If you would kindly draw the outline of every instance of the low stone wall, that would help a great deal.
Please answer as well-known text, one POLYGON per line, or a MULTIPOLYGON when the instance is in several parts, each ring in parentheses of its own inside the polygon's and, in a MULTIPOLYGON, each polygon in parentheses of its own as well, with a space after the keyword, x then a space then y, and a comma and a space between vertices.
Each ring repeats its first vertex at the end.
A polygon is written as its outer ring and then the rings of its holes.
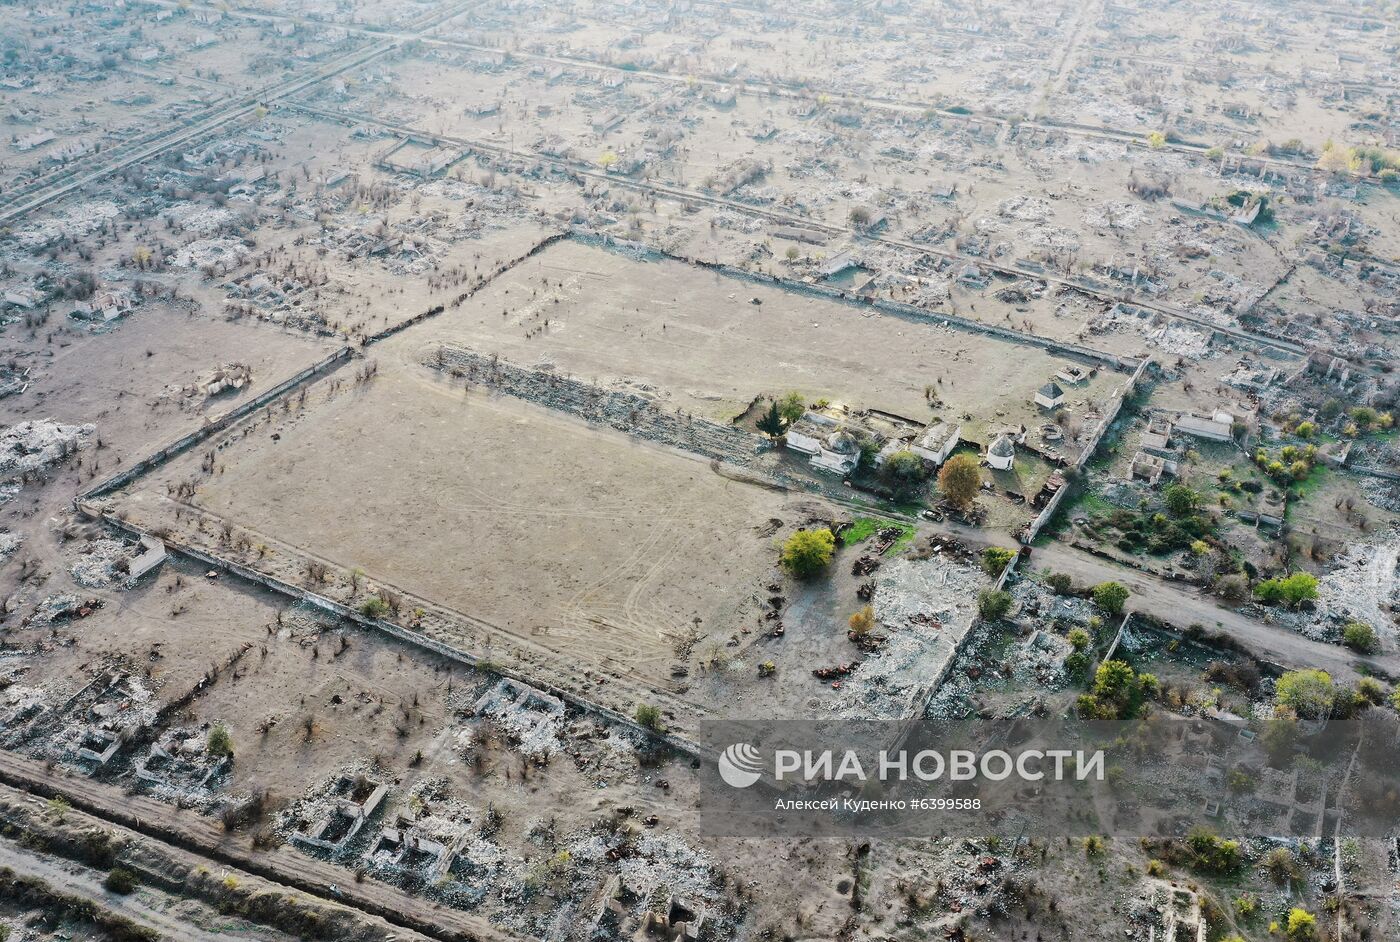
POLYGON ((345 347, 273 387, 241 404, 194 431, 169 444, 123 471, 102 481, 74 499, 75 506, 96 499, 126 486, 138 478, 158 468, 238 421, 307 383, 325 375, 349 360, 353 356, 352 348, 345 347))
MULTIPOLYGON (((519 257, 501 263, 488 274, 478 278, 468 290, 459 295, 447 306, 458 307, 497 277, 569 236, 569 232, 558 232, 545 238, 519 257)), ((446 306, 438 305, 398 323, 385 328, 367 338, 366 346, 378 343, 443 312, 446 306)))
POLYGON ((1071 342, 1054 340, 953 314, 933 311, 890 299, 864 298, 827 285, 811 284, 761 272, 754 272, 717 262, 669 254, 650 246, 576 229, 575 236, 578 240, 604 246, 614 246, 644 255, 675 260, 741 280, 776 286, 792 292, 833 300, 856 306, 873 308, 887 314, 924 322, 943 323, 961 330, 993 337, 1009 342, 1037 347, 1053 354, 1070 356, 1118 371, 1133 370, 1146 361, 1123 357, 1071 342))
POLYGON ((603 388, 554 373, 527 369, 453 345, 442 345, 427 365, 440 371, 534 403, 661 444, 677 447, 715 460, 742 467, 750 466, 759 452, 762 439, 735 427, 660 408, 652 399, 636 394, 603 388))

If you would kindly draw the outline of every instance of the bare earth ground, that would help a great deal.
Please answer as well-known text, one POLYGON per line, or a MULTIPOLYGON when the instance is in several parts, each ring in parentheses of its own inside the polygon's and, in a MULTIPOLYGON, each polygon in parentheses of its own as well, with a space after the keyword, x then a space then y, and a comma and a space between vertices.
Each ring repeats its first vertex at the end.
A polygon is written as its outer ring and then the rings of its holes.
MULTIPOLYGON (((312 390, 310 411, 277 422, 218 452, 221 471, 202 485, 194 504, 278 547, 262 564, 296 582, 298 561, 280 550, 283 545, 365 571, 369 583, 387 584, 469 614, 500 632, 487 638, 483 656, 517 638, 545 647, 571 665, 631 673, 661 684, 697 617, 702 632, 726 629, 751 594, 746 587, 773 564, 772 539, 754 528, 785 515, 781 496, 717 476, 702 462, 605 433, 516 400, 467 394, 431 379, 424 367, 387 368, 376 379, 319 402, 323 387, 312 390)), ((189 478, 202 459, 202 448, 142 482, 123 505, 133 522, 149 526, 173 523, 177 504, 165 496, 164 484, 189 478)))
MULTIPOLYGON (((624 380, 654 388, 666 404, 722 422, 742 413, 755 396, 797 390, 813 401, 820 398, 927 420, 939 414, 953 421, 968 412, 967 436, 981 438, 989 424, 1038 424, 1044 420, 1032 401, 1035 392, 1067 361, 1037 348, 872 312, 862 308, 711 272, 670 260, 639 262, 623 254, 566 239, 501 276, 462 306, 410 333, 421 342, 452 340, 523 365, 552 364, 556 371, 607 384, 624 380), (946 405, 932 411, 924 391, 931 386, 946 405)), ((1068 405, 1079 414, 1090 401, 1104 407, 1123 378, 1102 372, 1087 384, 1067 390, 1068 405)))

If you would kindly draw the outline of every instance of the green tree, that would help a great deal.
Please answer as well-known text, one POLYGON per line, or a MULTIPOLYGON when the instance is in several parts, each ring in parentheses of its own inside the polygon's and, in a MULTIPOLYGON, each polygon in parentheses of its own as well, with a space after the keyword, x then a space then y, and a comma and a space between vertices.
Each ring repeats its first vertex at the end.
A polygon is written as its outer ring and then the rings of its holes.
POLYGON ((222 724, 216 724, 210 730, 207 737, 206 748, 209 755, 222 758, 232 756, 233 752, 232 740, 226 727, 222 724))
POLYGON ((981 487, 981 474, 977 459, 965 453, 952 456, 941 468, 938 477, 939 489, 945 499, 960 509, 965 509, 973 503, 981 487))
POLYGON ((1276 681, 1275 698, 1278 705, 1289 708, 1301 718, 1310 719, 1322 719, 1327 717, 1335 697, 1335 690, 1331 676, 1326 671, 1315 669, 1286 672, 1276 681))
POLYGON ((768 410, 756 423, 758 430, 772 438, 776 438, 785 432, 786 425, 777 402, 771 402, 768 410))
POLYGON ((804 397, 795 391, 789 393, 778 402, 778 408, 785 422, 789 425, 801 419, 806 411, 806 403, 804 397))
POLYGON ((1014 600, 1008 592, 989 589, 984 589, 978 592, 977 600, 979 616, 985 621, 996 621, 1004 618, 1010 610, 1014 600))
POLYGON ((990 576, 999 577, 1001 573, 1016 555, 1012 550, 995 546, 991 546, 984 549, 980 557, 980 563, 983 570, 990 576))
POLYGON ((785 543, 781 552, 780 562, 784 569, 797 578, 809 578, 823 571, 830 562, 834 553, 836 539, 828 528, 812 530, 800 530, 791 535, 785 543))
POLYGON ((1130 595, 1129 589, 1115 581, 1106 581, 1093 587, 1092 592, 1093 601, 1104 613, 1111 615, 1117 615, 1121 614, 1130 595))
POLYGON ((915 453, 906 449, 894 453, 887 458, 880 470, 882 479, 898 494, 907 494, 917 489, 927 478, 927 472, 923 460, 915 453))
POLYGON ((1192 513, 1196 508, 1199 498, 1196 492, 1187 485, 1180 483, 1174 483, 1167 488, 1164 493, 1164 504, 1168 512, 1175 517, 1183 517, 1192 513))

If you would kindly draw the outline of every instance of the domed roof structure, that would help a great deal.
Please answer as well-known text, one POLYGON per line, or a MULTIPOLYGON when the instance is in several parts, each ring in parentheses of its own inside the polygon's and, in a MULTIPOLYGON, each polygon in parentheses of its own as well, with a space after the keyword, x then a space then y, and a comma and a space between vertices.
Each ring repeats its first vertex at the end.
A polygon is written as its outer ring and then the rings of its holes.
POLYGON ((826 446, 829 450, 841 454, 851 454, 857 451, 859 447, 857 440, 851 433, 842 430, 836 432, 829 436, 826 442, 826 446))

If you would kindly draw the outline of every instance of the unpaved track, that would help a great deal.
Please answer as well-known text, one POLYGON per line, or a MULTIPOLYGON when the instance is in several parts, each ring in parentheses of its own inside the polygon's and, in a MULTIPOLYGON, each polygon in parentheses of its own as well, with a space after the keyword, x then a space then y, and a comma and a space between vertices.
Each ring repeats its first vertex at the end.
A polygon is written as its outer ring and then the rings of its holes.
POLYGON ((60 767, 49 770, 43 763, 0 749, 0 784, 45 798, 60 794, 75 808, 108 824, 140 834, 142 839, 171 845, 177 855, 189 854, 246 871, 282 887, 316 897, 324 904, 355 909, 415 934, 397 933, 386 938, 412 939, 425 937, 446 942, 503 942, 518 939, 483 918, 416 898, 393 886, 370 879, 357 883, 349 869, 307 855, 288 846, 253 852, 247 837, 227 834, 218 820, 141 795, 128 795, 116 786, 73 775, 60 767))
POLYGON ((88 900, 97 906, 160 932, 163 938, 191 942, 226 942, 230 939, 247 939, 246 933, 238 932, 225 933, 204 931, 184 920, 146 902, 139 892, 124 896, 107 891, 102 885, 103 874, 62 859, 24 849, 9 840, 0 840, 0 863, 20 876, 36 878, 45 882, 56 892, 88 900))
MULTIPOLYGON (((1063 543, 1052 543, 1034 549, 1029 564, 1029 571, 1048 570, 1070 574, 1078 585, 1092 585, 1105 581, 1119 581, 1133 592, 1127 604, 1127 610, 1153 616, 1182 629, 1197 623, 1212 632, 1223 632, 1239 642, 1251 655, 1290 669, 1315 668, 1326 670, 1339 681, 1353 682, 1365 674, 1400 676, 1400 655, 1389 653, 1363 658, 1340 646, 1315 641, 1284 627, 1273 625, 1220 605, 1213 596, 1185 583, 1176 583, 1126 567, 1063 543)), ((1009 542, 985 531, 946 522, 934 525, 919 520, 920 531, 937 532, 977 547, 1009 542)))

